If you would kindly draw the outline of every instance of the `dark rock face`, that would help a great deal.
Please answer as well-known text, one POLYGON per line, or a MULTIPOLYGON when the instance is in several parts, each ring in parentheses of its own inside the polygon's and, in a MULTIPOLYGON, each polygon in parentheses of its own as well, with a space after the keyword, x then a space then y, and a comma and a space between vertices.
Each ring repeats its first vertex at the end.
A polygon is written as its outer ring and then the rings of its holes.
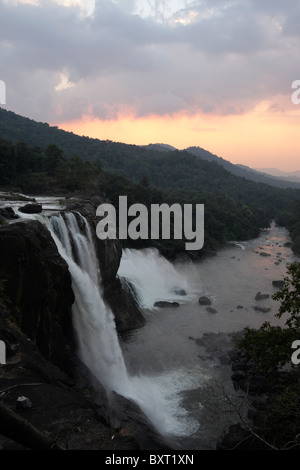
POLYGON ((18 218, 18 214, 17 216, 14 211, 11 207, 0 207, 0 222, 4 220, 5 219, 9 220, 16 219, 18 218))
POLYGON ((134 329, 141 327, 145 324, 145 320, 129 288, 127 289, 125 285, 121 282, 119 278, 115 278, 110 284, 106 284, 104 288, 104 296, 107 303, 111 308, 115 318, 116 329, 119 334, 122 334, 134 329))
POLYGON ((4 281, 6 294, 10 301, 9 308, 12 319, 29 338, 36 343, 43 355, 61 368, 67 370, 69 361, 68 347, 71 343, 71 306, 74 301, 74 297, 71 285, 71 278, 67 265, 60 255, 48 229, 39 222, 34 220, 26 220, 7 225, 0 228, 0 279, 4 281))
MULTIPOLYGON (((4 405, 20 415, 40 431, 46 432, 49 438, 63 447, 67 446, 69 450, 139 450, 135 437, 140 433, 134 424, 120 423, 117 429, 110 424, 110 406, 104 394, 97 387, 97 400, 102 399, 101 405, 92 401, 90 387, 85 377, 75 380, 42 356, 34 342, 32 341, 15 326, 6 322, 7 312, 2 311, 0 306, 0 339, 5 342, 7 351, 7 365, 0 367, 0 374, 1 390, 5 390, 1 395, 1 401, 4 405), (19 411, 16 405, 19 396, 26 396, 33 406, 19 411)), ((0 436, 0 450, 25 450, 29 448, 19 442, 21 436, 13 435, 9 432, 0 436)))

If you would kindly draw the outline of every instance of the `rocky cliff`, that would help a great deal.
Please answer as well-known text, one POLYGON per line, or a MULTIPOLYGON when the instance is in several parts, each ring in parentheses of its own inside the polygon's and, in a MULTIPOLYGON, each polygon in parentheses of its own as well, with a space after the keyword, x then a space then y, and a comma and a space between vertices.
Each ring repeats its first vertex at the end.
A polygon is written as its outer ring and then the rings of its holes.
MULTIPOLYGON (((72 345, 72 317, 71 310, 74 300, 71 277, 66 263, 61 257, 48 229, 37 220, 20 219, 0 226, 0 281, 5 290, 5 294, 9 300, 9 310, 11 318, 28 337, 35 342, 43 355, 48 359, 65 370, 69 368, 69 350, 72 345)), ((143 325, 144 319, 134 299, 118 278, 117 274, 122 254, 122 248, 119 240, 109 240, 101 241, 96 237, 94 228, 96 223, 96 207, 103 201, 103 197, 97 194, 89 197, 68 199, 67 210, 78 211, 89 221, 100 265, 104 297, 114 313, 117 331, 121 334, 143 325)), ((2 220, 14 218, 10 210, 2 211, 2 220)))
MULTIPOLYGON (((74 449, 138 449, 142 445, 161 446, 160 442, 148 445, 150 428, 147 420, 140 425, 142 413, 134 411, 132 418, 127 409, 131 404, 124 399, 117 418, 101 387, 97 386, 97 404, 94 400, 95 391, 88 372, 83 365, 74 364, 74 343, 72 323, 72 307, 74 300, 71 276, 67 264, 60 255, 48 229, 38 220, 18 219, 10 207, 0 207, 0 340, 5 341, 7 364, 0 366, 0 413, 16 410, 14 416, 25 418, 27 427, 33 425, 36 433, 41 429, 49 438, 51 444, 57 442, 65 448, 74 449), (26 395, 32 404, 30 408, 21 410, 15 407, 19 395, 26 395)), ((134 299, 117 277, 122 251, 121 243, 116 240, 100 241, 94 234, 96 208, 103 200, 100 194, 83 198, 68 199, 67 210, 79 211, 90 223, 100 265, 104 297, 114 313, 117 331, 121 334, 144 324, 144 319, 134 299)), ((0 420, 0 449, 14 449, 32 448, 32 442, 11 422, 12 430, 2 425, 0 420)))
POLYGON ((8 309, 11 321, 17 325, 31 340, 35 342, 42 354, 48 359, 65 370, 69 361, 68 348, 72 339, 71 316, 71 309, 74 298, 71 286, 71 279, 67 265, 58 253, 56 246, 47 228, 37 221, 33 220, 26 221, 22 220, 0 227, 0 279, 4 288, 5 294, 8 299, 8 309))

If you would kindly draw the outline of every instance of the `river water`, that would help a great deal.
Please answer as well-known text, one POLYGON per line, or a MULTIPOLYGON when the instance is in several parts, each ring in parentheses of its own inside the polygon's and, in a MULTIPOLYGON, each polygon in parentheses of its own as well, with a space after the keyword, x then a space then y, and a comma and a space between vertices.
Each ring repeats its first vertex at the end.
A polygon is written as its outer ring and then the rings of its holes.
MULTIPOLYGON (((278 290, 272 286, 272 280, 282 280, 286 273, 287 265, 298 259, 286 244, 289 240, 287 231, 273 224, 270 229, 264 230, 258 238, 245 242, 237 242, 229 244, 214 256, 197 262, 185 261, 172 264, 164 258, 155 250, 124 250, 118 274, 131 283, 141 306, 146 322, 144 327, 132 332, 127 339, 118 341, 113 322, 101 296, 101 290, 95 289, 90 280, 91 272, 82 272, 74 265, 72 257, 67 254, 74 283, 79 293, 74 312, 74 326, 83 344, 88 346, 84 354, 86 364, 101 381, 105 371, 109 371, 107 386, 138 403, 156 428, 180 449, 215 449, 217 441, 225 427, 238 421, 237 411, 247 414, 248 405, 246 397, 239 391, 235 391, 231 379, 232 372, 228 352, 232 348, 231 333, 240 332, 246 326, 258 328, 264 322, 284 324, 284 320, 275 319, 278 305, 270 296, 278 290), (155 308, 154 303, 161 300, 179 302, 179 307, 155 308), (92 328, 76 324, 76 310, 81 311, 80 318, 86 317, 92 328), (199 296, 207 296, 211 301, 212 312, 198 302, 199 296), (264 300, 255 300, 257 292, 270 295, 264 300), (104 341, 101 332, 105 327, 104 341), (93 293, 88 294, 93 287, 93 293)), ((38 202, 43 203, 43 216, 53 214, 62 209, 58 198, 39 198, 38 202)), ((22 218, 37 218, 45 222, 48 218, 19 213, 19 207, 23 202, 6 202, 2 205, 10 205, 22 218)), ((83 242, 70 220, 69 229, 88 251, 93 249, 86 237, 83 242)))
POLYGON ((289 240, 287 231, 273 223, 269 229, 263 230, 258 238, 245 242, 230 243, 215 256, 196 262, 184 262, 172 264, 160 256, 157 251, 151 249, 139 251, 125 249, 118 275, 127 278, 133 285, 146 319, 146 326, 132 333, 122 345, 123 353, 128 369, 132 374, 150 377, 165 391, 165 399, 170 401, 170 411, 175 417, 171 431, 181 439, 183 448, 214 449, 218 438, 225 427, 238 421, 236 409, 248 409, 246 397, 234 390, 231 380, 232 371, 230 365, 222 355, 230 346, 230 333, 242 331, 245 326, 256 328, 267 320, 272 324, 284 324, 284 319, 279 320, 274 316, 278 311, 278 303, 271 298, 278 289, 272 285, 272 280, 282 280, 286 273, 287 265, 298 259, 286 244, 289 240), (178 301, 180 307, 153 308, 154 302, 159 300, 178 301), (198 302, 199 296, 207 296, 212 300, 213 314, 198 302), (257 292, 270 295, 265 300, 255 300, 257 292), (184 289, 186 294, 181 296, 174 293, 176 289, 184 289))

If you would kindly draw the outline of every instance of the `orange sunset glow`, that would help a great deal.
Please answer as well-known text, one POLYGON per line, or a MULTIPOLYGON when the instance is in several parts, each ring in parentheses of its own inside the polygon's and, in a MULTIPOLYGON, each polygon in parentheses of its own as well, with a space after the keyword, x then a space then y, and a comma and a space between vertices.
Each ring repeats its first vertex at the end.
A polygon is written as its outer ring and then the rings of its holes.
POLYGON ((163 143, 171 145, 180 150, 192 146, 199 146, 213 153, 234 163, 239 163, 255 168, 275 166, 283 171, 293 171, 299 169, 300 153, 300 140, 298 136, 300 121, 300 110, 292 107, 289 112, 273 112, 269 110, 270 103, 262 102, 253 111, 241 115, 219 116, 204 114, 189 115, 183 112, 170 116, 151 116, 138 119, 131 114, 120 114, 116 120, 102 120, 86 116, 79 120, 60 123, 57 127, 78 134, 100 139, 139 145, 146 145, 150 143, 163 143))
POLYGON ((298 136, 300 121, 300 104, 291 102, 293 93, 300 94, 299 44, 299 2, 272 2, 268 0, 231 1, 191 0, 158 1, 150 0, 20 0, 0 0, 0 11, 3 22, 1 58, 5 67, 0 78, 7 84, 7 109, 37 121, 45 122, 76 134, 100 139, 139 145, 159 143, 167 144, 181 150, 193 146, 199 146, 233 163, 238 163, 254 168, 274 168, 287 172, 300 171, 300 144, 298 136), (299 92, 293 89, 296 82, 299 92))

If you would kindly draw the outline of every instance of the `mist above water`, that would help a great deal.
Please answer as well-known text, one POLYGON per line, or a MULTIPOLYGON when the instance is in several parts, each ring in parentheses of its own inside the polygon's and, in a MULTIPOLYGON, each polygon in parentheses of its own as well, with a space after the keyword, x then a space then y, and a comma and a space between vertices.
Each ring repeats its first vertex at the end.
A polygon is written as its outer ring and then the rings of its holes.
POLYGON ((124 249, 118 273, 119 277, 124 277, 133 287, 139 302, 141 308, 151 309, 156 301, 167 301, 171 302, 176 301, 180 303, 191 301, 194 299, 196 294, 193 288, 191 274, 184 273, 178 268, 161 255, 157 249, 148 248, 140 250, 124 249))
POLYGON ((141 408, 158 431, 167 435, 188 435, 198 428, 198 422, 190 418, 187 411, 180 406, 180 392, 195 386, 196 376, 188 376, 186 371, 181 372, 176 370, 155 376, 130 374, 127 369, 119 342, 113 315, 109 307, 105 304, 102 295, 100 271, 89 227, 85 219, 81 217, 85 230, 80 229, 75 214, 67 213, 64 218, 60 215, 52 216, 50 220, 50 229, 59 251, 68 264, 72 279, 72 284, 75 297, 73 308, 73 323, 77 336, 79 348, 78 353, 83 362, 106 389, 108 393, 114 391, 136 402, 141 408), (184 386, 181 377, 185 377, 184 386))
POLYGON ((170 371, 177 371, 178 380, 183 384, 181 405, 190 411, 199 424, 199 428, 196 434, 200 446, 204 443, 209 448, 215 448, 216 441, 232 417, 229 413, 224 412, 224 393, 219 394, 218 389, 226 390, 233 400, 240 400, 233 389, 231 378, 232 373, 230 365, 226 366, 219 362, 218 356, 201 346, 201 340, 205 334, 224 334, 225 348, 227 334, 242 331, 246 326, 258 328, 267 320, 272 324, 284 324, 285 319, 279 320, 274 316, 278 311, 278 303, 271 298, 277 290, 272 284, 272 280, 281 280, 286 274, 287 267, 292 261, 299 260, 285 243, 289 241, 288 231, 272 223, 271 229, 263 230, 258 238, 247 241, 230 243, 214 256, 198 262, 171 263, 160 256, 156 250, 125 250, 118 274, 127 278, 138 294, 146 321, 145 326, 132 334, 129 340, 123 346, 124 355, 127 366, 131 373, 162 377, 170 371), (179 300, 174 293, 174 286, 184 287, 188 295, 179 297, 180 306, 176 308, 152 308, 155 300, 179 300), (200 296, 208 296, 216 313, 211 313, 197 301, 200 296), (185 373, 194 377, 194 387, 184 390, 185 373), (266 299, 258 301, 254 298, 258 292, 270 295, 266 299), (256 310, 258 306, 269 310, 256 310), (209 415, 207 403, 212 407, 209 415))

